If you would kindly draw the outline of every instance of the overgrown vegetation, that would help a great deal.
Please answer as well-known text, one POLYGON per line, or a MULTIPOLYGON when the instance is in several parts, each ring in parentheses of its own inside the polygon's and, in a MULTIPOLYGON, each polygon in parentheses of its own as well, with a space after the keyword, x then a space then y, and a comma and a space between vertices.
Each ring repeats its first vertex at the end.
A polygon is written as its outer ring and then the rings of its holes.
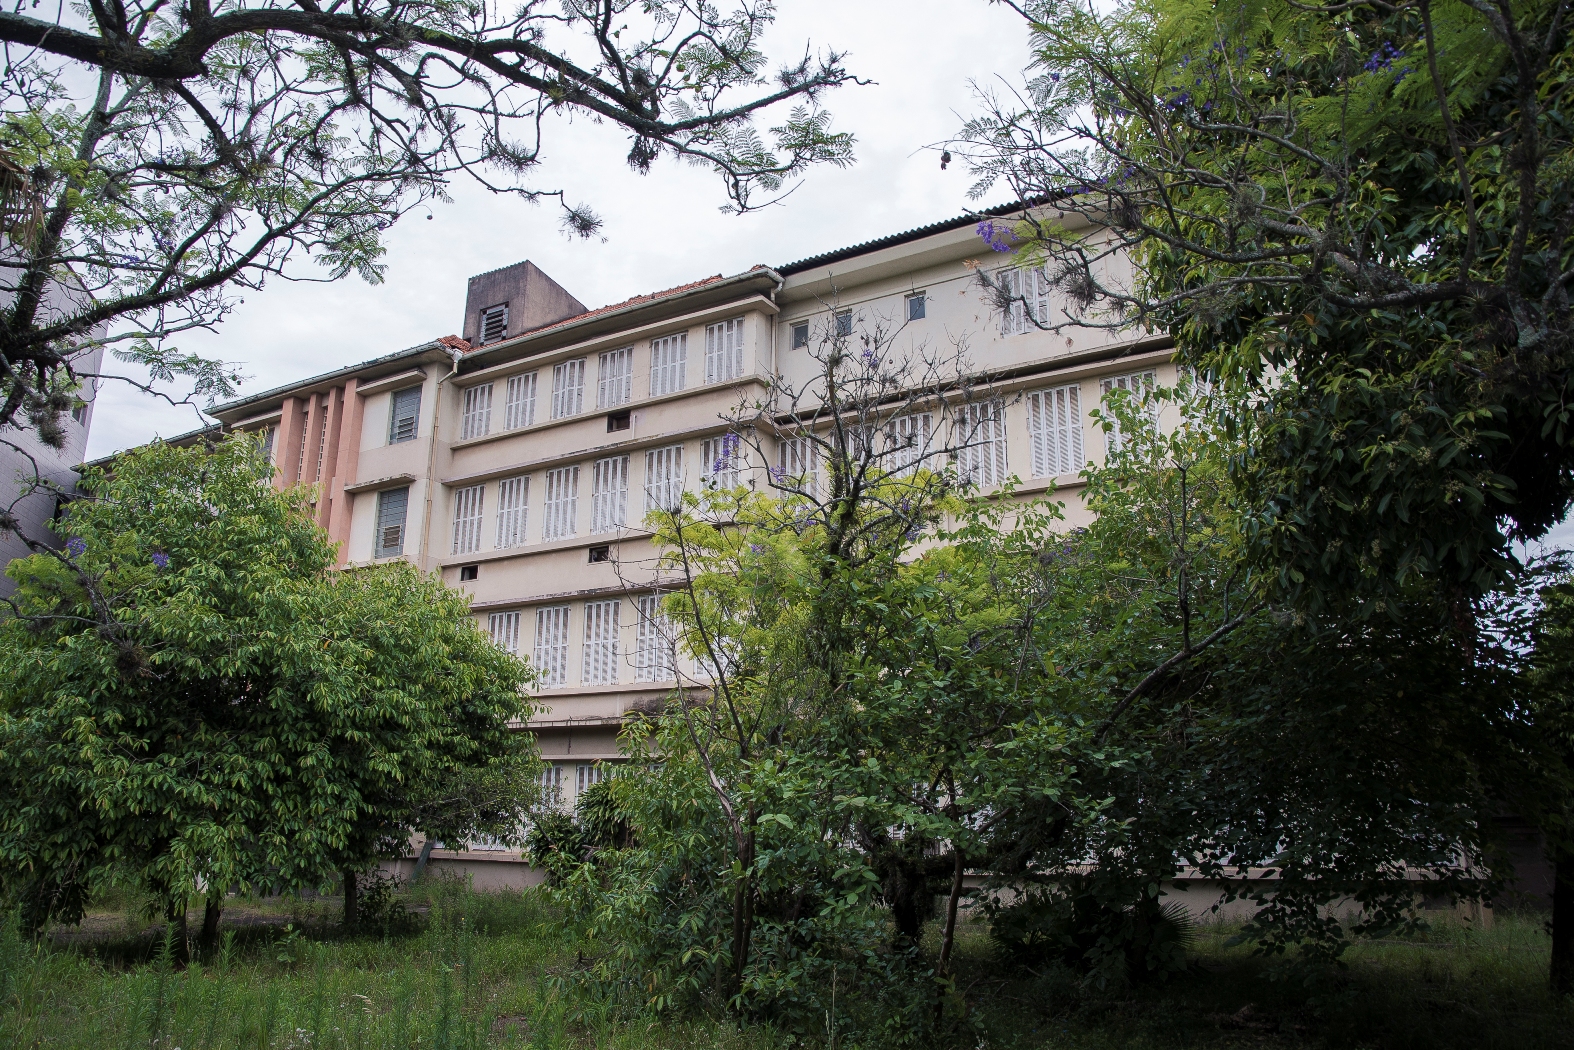
MULTIPOLYGON (((578 939, 537 893, 482 895, 434 878, 398 897, 420 919, 407 935, 345 937, 330 919, 340 913, 335 901, 280 898, 233 902, 227 913, 246 923, 224 933, 224 949, 211 965, 173 966, 157 925, 146 927, 140 913, 94 906, 88 920, 101 934, 63 946, 19 940, 11 922, 0 940, 0 1046, 49 1050, 157 1045, 210 1050, 405 1050, 409 1048, 703 1048, 707 1050, 764 1050, 793 1045, 872 1050, 887 1043, 828 1028, 792 1040, 770 1026, 717 1019, 651 1021, 634 986, 586 988, 571 979, 609 946, 578 939)), ((1002 963, 981 925, 964 920, 959 927, 954 967, 975 1006, 957 1035, 930 1046, 1002 1049, 1203 1047, 1508 1048, 1535 1050, 1560 1046, 1574 1014, 1544 989, 1547 939, 1534 920, 1502 916, 1486 931, 1445 919, 1425 934, 1364 944, 1348 953, 1344 965, 1284 977, 1279 968, 1229 945, 1232 928, 1204 924, 1192 940, 1190 968, 1166 984, 1102 991, 1065 967, 1016 968, 1002 963)), ((848 999, 868 997, 851 981, 840 988, 848 999)), ((931 944, 940 928, 930 924, 923 935, 931 944)))

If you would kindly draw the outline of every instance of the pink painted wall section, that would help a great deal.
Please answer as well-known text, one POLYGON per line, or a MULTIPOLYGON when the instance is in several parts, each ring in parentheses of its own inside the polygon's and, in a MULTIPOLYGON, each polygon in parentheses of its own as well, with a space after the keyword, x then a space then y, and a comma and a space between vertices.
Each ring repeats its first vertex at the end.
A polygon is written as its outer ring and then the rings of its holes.
POLYGON ((350 378, 343 389, 341 420, 338 430, 334 478, 330 489, 331 509, 327 525, 330 536, 338 545, 338 565, 343 566, 348 563, 349 541, 354 495, 344 493, 343 489, 346 483, 353 484, 357 476, 359 452, 364 410, 364 398, 357 394, 358 379, 350 378))
POLYGON ((338 387, 323 394, 324 409, 326 413, 326 427, 322 432, 320 448, 321 463, 320 474, 318 478, 319 494, 315 517, 320 527, 327 529, 331 519, 340 436, 343 420, 345 397, 344 388, 338 387))
POLYGON ((283 402, 278 432, 275 439, 274 463, 275 467, 274 486, 281 491, 296 482, 296 466, 299 460, 305 402, 296 398, 288 398, 283 402))

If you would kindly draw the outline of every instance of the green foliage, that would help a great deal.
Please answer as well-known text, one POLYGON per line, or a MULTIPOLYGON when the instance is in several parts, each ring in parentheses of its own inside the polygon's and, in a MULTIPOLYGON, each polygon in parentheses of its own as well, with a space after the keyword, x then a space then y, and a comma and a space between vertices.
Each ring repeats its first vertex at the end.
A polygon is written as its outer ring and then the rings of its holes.
POLYGON ((1222 7, 1206 0, 1142 0, 1099 9, 1078 0, 1028 4, 1037 66, 1028 96, 1012 106, 998 104, 964 131, 985 187, 1004 178, 1023 199, 1056 194, 1056 210, 1013 225, 1024 261, 1045 263, 1072 303, 1060 324, 1169 332, 1183 360, 1254 396, 1242 453, 1231 469, 1254 509, 1247 527, 1258 567, 1300 608, 1322 613, 1351 595, 1370 596, 1369 613, 1403 602, 1412 581, 1434 580, 1464 602, 1509 582, 1512 538, 1536 538, 1564 516, 1574 495, 1574 455, 1567 406, 1574 379, 1569 283, 1574 247, 1568 82, 1574 59, 1562 5, 1548 1, 1317 5, 1257 0, 1222 7), (1107 261, 1120 254, 1135 262, 1135 282, 1107 261), (1104 226, 1090 239, 1084 220, 1104 226))
POLYGON ((154 445, 118 458, 113 473, 90 472, 63 526, 71 538, 64 550, 12 562, 13 612, 0 623, 0 873, 6 892, 25 900, 29 925, 80 916, 84 892, 107 881, 130 877, 149 886, 179 912, 198 886, 306 887, 401 850, 412 828, 517 824, 522 806, 497 799, 480 812, 441 805, 452 780, 530 782, 534 743, 508 726, 528 713, 526 667, 488 642, 472 622, 465 598, 404 564, 334 572, 332 545, 304 512, 304 492, 272 490, 270 468, 251 441, 237 438, 208 449, 154 445))

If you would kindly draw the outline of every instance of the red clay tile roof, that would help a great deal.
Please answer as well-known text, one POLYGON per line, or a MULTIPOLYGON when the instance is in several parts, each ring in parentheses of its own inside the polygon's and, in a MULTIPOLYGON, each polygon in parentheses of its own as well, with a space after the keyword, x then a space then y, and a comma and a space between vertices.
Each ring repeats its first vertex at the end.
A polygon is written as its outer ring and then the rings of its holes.
MULTIPOLYGON (((598 315, 676 295, 703 286, 723 280, 723 275, 717 274, 709 277, 657 292, 636 296, 621 302, 612 304, 584 312, 521 334, 535 334, 598 315)), ((461 339, 447 345, 470 351, 482 349, 478 346, 472 347, 461 339)), ((762 265, 757 265, 751 269, 764 269, 762 265)), ((451 336, 439 341, 447 343, 451 336)))
POLYGON ((440 336, 434 341, 453 349, 463 352, 468 352, 475 348, 470 343, 462 338, 454 335, 440 336))

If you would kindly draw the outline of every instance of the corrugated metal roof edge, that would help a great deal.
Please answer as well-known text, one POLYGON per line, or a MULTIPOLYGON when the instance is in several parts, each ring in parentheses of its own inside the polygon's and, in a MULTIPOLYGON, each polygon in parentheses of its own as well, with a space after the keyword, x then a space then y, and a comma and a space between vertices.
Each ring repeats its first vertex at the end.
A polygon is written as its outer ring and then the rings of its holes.
POLYGON ((1050 201, 1051 197, 1046 196, 994 206, 905 231, 813 256, 773 268, 779 275, 788 276, 831 263, 962 227, 979 221, 981 217, 995 217, 1041 205, 1050 201))
POLYGON ((607 319, 620 317, 656 305, 669 303, 706 292, 766 276, 778 282, 781 275, 773 268, 757 264, 748 270, 716 279, 709 278, 679 286, 675 289, 647 298, 638 297, 520 333, 507 339, 471 351, 464 356, 467 364, 499 350, 514 349, 536 337, 553 335, 607 319))
POLYGON ((350 375, 361 370, 400 360, 433 350, 450 351, 440 340, 434 339, 409 348, 376 358, 350 365, 299 381, 279 386, 239 399, 214 406, 207 414, 212 415, 221 412, 227 412, 289 392, 350 375))

